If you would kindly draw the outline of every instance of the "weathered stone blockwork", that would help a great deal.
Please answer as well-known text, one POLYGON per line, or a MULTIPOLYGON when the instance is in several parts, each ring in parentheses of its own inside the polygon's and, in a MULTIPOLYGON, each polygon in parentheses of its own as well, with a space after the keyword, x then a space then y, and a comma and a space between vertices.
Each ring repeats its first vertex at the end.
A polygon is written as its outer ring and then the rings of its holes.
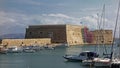
POLYGON ((93 44, 112 44, 113 40, 113 35, 112 30, 96 30, 91 32, 94 34, 94 39, 93 44))
POLYGON ((82 36, 82 33, 81 29, 82 31, 82 26, 76 26, 70 25, 66 25, 66 29, 67 41, 68 43, 73 45, 84 44, 82 36))
POLYGON ((82 26, 72 25, 37 25, 33 26, 29 26, 26 30, 26 33, 25 38, 28 38, 26 39, 31 38, 51 38, 51 42, 54 43, 67 43, 72 45, 83 44, 82 33, 81 32, 82 26))
POLYGON ((41 45, 51 44, 51 39, 49 38, 45 38, 43 39, 3 39, 2 41, 2 45, 8 45, 8 47, 11 46, 16 46, 27 45, 25 46, 32 45, 36 44, 39 45, 43 46, 41 45))
POLYGON ((88 29, 88 31, 93 35, 89 37, 92 37, 92 39, 90 43, 88 42, 83 41, 86 39, 85 36, 86 32, 85 34, 83 30, 84 27, 79 25, 31 25, 33 26, 28 26, 30 27, 26 28, 26 33, 25 38, 27 39, 4 39, 2 40, 2 44, 6 45, 7 43, 9 47, 10 46, 12 45, 15 46, 20 46, 22 44, 27 45, 31 45, 36 43, 40 45, 53 44, 67 43, 71 45, 89 44, 110 44, 114 41, 113 40, 112 30, 95 30, 90 32, 88 29))

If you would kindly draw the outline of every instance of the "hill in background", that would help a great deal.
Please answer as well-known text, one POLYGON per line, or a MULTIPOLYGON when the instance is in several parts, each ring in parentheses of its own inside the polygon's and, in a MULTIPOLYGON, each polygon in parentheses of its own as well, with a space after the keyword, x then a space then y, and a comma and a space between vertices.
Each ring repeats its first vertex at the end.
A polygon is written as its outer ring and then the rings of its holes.
POLYGON ((0 39, 24 39, 25 38, 25 34, 23 33, 20 33, 16 34, 8 34, 0 35, 0 39))

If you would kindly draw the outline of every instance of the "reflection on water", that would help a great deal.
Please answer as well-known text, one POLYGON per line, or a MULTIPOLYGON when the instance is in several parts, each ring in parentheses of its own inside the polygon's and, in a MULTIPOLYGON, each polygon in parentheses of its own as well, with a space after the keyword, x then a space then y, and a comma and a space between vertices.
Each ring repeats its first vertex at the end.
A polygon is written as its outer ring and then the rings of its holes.
MULTIPOLYGON (((74 54, 72 55, 78 54, 83 51, 95 51, 95 47, 96 47, 95 45, 91 46, 90 45, 86 45, 84 46, 71 46, 67 48, 58 48, 54 50, 41 50, 40 52, 32 53, 18 53, 12 54, 0 55, 0 68, 89 68, 91 67, 86 67, 82 66, 79 62, 77 63, 69 62, 65 62, 65 60, 62 56, 66 54, 74 54)), ((104 50, 104 47, 103 46, 99 46, 99 53, 102 54, 104 50)), ((110 51, 110 46, 106 46, 106 47, 108 51, 109 53, 110 51)), ((116 49, 115 51, 117 51, 116 49)))

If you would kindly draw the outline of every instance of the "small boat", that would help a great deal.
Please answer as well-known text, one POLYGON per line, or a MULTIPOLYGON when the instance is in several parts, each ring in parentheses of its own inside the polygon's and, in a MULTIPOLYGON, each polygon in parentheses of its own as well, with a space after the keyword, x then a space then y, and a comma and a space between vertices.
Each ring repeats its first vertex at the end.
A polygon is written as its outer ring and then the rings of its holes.
POLYGON ((35 50, 31 49, 27 49, 23 50, 23 52, 28 53, 32 53, 37 52, 35 50))
POLYGON ((109 68, 111 64, 110 59, 111 58, 96 58, 93 60, 94 64, 94 65, 96 68, 99 67, 109 68))
POLYGON ((90 59, 84 60, 82 61, 82 65, 87 66, 92 66, 90 65, 97 67, 102 67, 100 66, 105 67, 109 66, 107 65, 109 64, 105 64, 110 62, 110 56, 109 55, 111 54, 104 54, 102 57, 104 58, 100 58, 96 57, 94 59, 90 59), (104 56, 105 57, 103 57, 103 56, 104 56))
POLYGON ((117 14, 116 21, 115 25, 113 39, 114 37, 111 47, 110 57, 108 58, 103 58, 105 57, 101 58, 96 58, 98 59, 94 60, 94 65, 95 67, 99 67, 102 68, 100 67, 111 68, 120 68, 120 59, 119 61, 120 57, 115 57, 115 51, 113 46, 115 45, 115 36, 117 28, 119 17, 120 1, 120 0, 119 1, 119 2, 117 14))
POLYGON ((28 53, 33 53, 37 51, 32 48, 34 47, 28 46, 24 46, 23 48, 23 52, 28 53))
POLYGON ((10 46, 7 50, 7 53, 21 53, 23 49, 21 47, 13 46, 11 48, 10 46))
POLYGON ((33 45, 31 46, 27 46, 27 48, 37 51, 40 51, 41 49, 41 47, 37 45, 33 45))
POLYGON ((82 63, 83 66, 94 66, 94 61, 90 59, 86 60, 83 60, 82 63))
POLYGON ((120 68, 120 59, 114 58, 112 60, 109 58, 102 58, 104 59, 100 58, 96 58, 94 61, 94 66, 97 68, 102 68, 100 67, 107 68, 120 68))
POLYGON ((57 45, 56 44, 55 48, 62 48, 69 47, 69 44, 65 43, 62 43, 57 45))
POLYGON ((89 51, 85 51, 83 52, 82 52, 78 55, 67 55, 63 56, 66 60, 67 58, 67 61, 80 62, 84 61, 82 60, 94 59, 96 57, 98 57, 98 54, 94 52, 89 51))
POLYGON ((111 66, 109 67, 114 68, 120 68, 120 59, 115 59, 111 64, 111 66))

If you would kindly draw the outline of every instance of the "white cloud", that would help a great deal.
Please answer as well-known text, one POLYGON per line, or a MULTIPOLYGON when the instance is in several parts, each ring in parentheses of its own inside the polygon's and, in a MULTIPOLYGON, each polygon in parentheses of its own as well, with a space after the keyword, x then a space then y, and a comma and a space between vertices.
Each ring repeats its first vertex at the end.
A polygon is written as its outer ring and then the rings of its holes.
MULTIPOLYGON (((98 19, 97 15, 94 14, 90 16, 87 16, 79 18, 73 17, 63 14, 60 13, 56 14, 50 14, 34 15, 26 15, 18 13, 13 13, 0 11, 0 32, 1 34, 8 33, 20 33, 25 32, 25 28, 30 25, 34 25, 47 24, 70 24, 79 25, 83 25, 89 27, 91 29, 95 29, 97 26, 97 17, 98 19), (80 23, 81 22, 83 23, 80 23), (5 27, 7 28, 4 28, 5 27)), ((108 25, 105 26, 109 28, 115 27, 113 25, 114 23, 109 20, 106 19, 106 22, 111 23, 108 27, 108 25)))
POLYGON ((86 26, 90 29, 96 29, 97 27, 97 23, 98 17, 97 16, 93 14, 94 15, 83 17, 81 19, 82 25, 86 26))
POLYGON ((63 14, 48 14, 48 16, 58 17, 62 18, 66 18, 67 19, 72 18, 68 16, 63 14))
POLYGON ((17 3, 30 5, 37 6, 43 5, 44 3, 39 1, 29 0, 13 0, 13 3, 17 3))

